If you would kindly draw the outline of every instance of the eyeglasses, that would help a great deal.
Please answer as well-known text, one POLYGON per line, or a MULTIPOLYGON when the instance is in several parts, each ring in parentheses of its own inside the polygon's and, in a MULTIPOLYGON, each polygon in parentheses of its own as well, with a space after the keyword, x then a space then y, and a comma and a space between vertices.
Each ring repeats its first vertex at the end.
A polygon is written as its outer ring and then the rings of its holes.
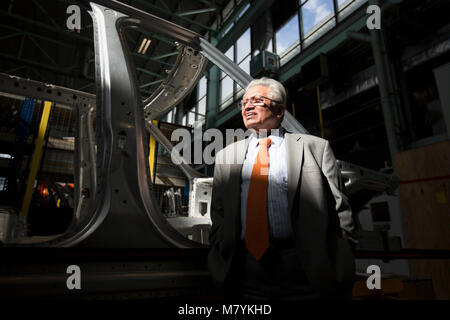
POLYGON ((252 104, 253 106, 257 106, 259 107, 264 106, 266 105, 265 100, 270 100, 268 101, 274 102, 278 104, 281 104, 281 102, 262 96, 258 95, 256 95, 246 99, 242 99, 242 100, 238 102, 238 107, 241 109, 245 108, 248 103, 252 104))

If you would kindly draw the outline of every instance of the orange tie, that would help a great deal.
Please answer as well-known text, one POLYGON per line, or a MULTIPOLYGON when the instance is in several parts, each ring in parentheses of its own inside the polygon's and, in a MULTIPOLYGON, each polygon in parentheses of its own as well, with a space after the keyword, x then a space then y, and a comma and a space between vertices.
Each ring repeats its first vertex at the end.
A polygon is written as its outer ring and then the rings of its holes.
POLYGON ((267 191, 269 167, 269 155, 268 148, 270 147, 271 141, 268 137, 259 141, 260 148, 253 167, 249 190, 247 200, 246 223, 246 233, 245 240, 247 249, 257 261, 262 257, 269 247, 269 239, 268 220, 267 216, 268 212, 267 207, 267 191))

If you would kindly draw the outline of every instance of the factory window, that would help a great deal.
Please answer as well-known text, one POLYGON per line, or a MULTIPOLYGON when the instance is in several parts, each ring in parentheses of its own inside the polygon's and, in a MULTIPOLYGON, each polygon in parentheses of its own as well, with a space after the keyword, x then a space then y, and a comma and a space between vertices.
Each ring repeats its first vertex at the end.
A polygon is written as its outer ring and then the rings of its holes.
POLYGON ((250 41, 250 29, 247 29, 247 31, 243 33, 239 39, 238 38, 236 46, 237 52, 237 57, 236 62, 240 63, 246 58, 247 58, 250 53, 251 42, 250 41))
POLYGON ((346 17, 352 12, 359 7, 364 3, 368 1, 366 0, 338 0, 338 11, 337 18, 338 16, 338 21, 340 21, 346 17))
POLYGON ((165 121, 168 122, 173 122, 172 118, 173 116, 173 110, 171 110, 166 116, 166 117, 165 121))
MULTIPOLYGON (((233 90, 234 84, 232 79, 222 71, 221 70, 220 83, 220 109, 222 110, 233 102, 233 90)), ((227 57, 234 61, 234 45, 229 48, 225 54, 227 57)))
POLYGON ((280 57, 280 63, 284 64, 294 56, 300 52, 300 37, 298 20, 298 16, 296 13, 292 18, 277 31, 275 35, 276 43, 276 52, 280 57))
POLYGON ((200 80, 198 86, 198 93, 197 97, 198 97, 196 105, 197 105, 197 108, 195 120, 198 122, 202 122, 205 118, 206 114, 206 103, 207 85, 207 81, 205 76, 203 76, 200 80))
POLYGON ((274 52, 273 46, 273 42, 272 39, 271 39, 266 49, 267 51, 274 52))
POLYGON ((4 191, 6 190, 7 182, 7 178, 5 177, 0 177, 0 191, 4 191))
MULTIPOLYGON (((229 58, 240 66, 245 72, 250 73, 251 47, 250 29, 247 29, 241 36, 234 45, 229 48, 225 54, 229 58)), ((234 81, 221 70, 220 95, 220 110, 224 109, 233 103, 234 100, 240 97, 243 93, 243 89, 233 82, 234 81)))
MULTIPOLYGON (((250 29, 247 29, 238 40, 236 44, 236 61, 238 64, 245 72, 250 73, 251 46, 250 29)), ((236 95, 239 96, 243 94, 242 88, 237 87, 236 95)))
MULTIPOLYGON (((236 7, 236 5, 240 4, 241 1, 230 1, 226 7, 222 12, 223 22, 227 22, 225 21, 230 18, 232 13, 233 13, 234 7, 236 7)), ((249 3, 243 8, 242 8, 238 16, 231 22, 227 28, 223 33, 222 36, 226 35, 232 28, 235 24, 245 13, 250 7, 250 3, 249 3)))
POLYGON ((233 94, 233 80, 223 72, 221 72, 221 108, 225 108, 227 106, 232 102, 233 94))
POLYGON ((333 0, 310 0, 304 2, 301 7, 302 25, 305 45, 308 45, 322 35, 332 27, 335 25, 333 0))
POLYGON ((199 100, 198 105, 197 117, 197 121, 202 121, 205 119, 206 115, 206 96, 203 97, 203 98, 199 100))
POLYGON ((195 107, 194 107, 192 108, 191 108, 187 115, 187 125, 189 126, 193 126, 195 121, 195 116, 196 112, 195 111, 195 107))

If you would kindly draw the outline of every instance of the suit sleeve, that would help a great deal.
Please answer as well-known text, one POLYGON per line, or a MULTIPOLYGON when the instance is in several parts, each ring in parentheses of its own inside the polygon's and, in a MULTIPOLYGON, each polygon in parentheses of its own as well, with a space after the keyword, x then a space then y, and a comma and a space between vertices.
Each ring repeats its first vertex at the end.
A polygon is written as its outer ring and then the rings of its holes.
POLYGON ((351 208, 347 196, 342 191, 340 185, 340 171, 337 165, 335 157, 328 141, 326 141, 322 161, 322 170, 327 180, 335 201, 335 210, 338 216, 340 228, 342 232, 342 236, 353 242, 356 242, 353 235, 354 227, 351 208))

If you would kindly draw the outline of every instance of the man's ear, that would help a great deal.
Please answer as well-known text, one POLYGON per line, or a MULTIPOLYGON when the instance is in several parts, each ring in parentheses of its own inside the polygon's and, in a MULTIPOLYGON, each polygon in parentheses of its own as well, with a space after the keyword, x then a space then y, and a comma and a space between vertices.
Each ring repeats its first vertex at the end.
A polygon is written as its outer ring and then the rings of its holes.
POLYGON ((286 108, 287 107, 283 104, 277 106, 279 106, 279 107, 277 111, 277 117, 282 118, 284 115, 286 108))

